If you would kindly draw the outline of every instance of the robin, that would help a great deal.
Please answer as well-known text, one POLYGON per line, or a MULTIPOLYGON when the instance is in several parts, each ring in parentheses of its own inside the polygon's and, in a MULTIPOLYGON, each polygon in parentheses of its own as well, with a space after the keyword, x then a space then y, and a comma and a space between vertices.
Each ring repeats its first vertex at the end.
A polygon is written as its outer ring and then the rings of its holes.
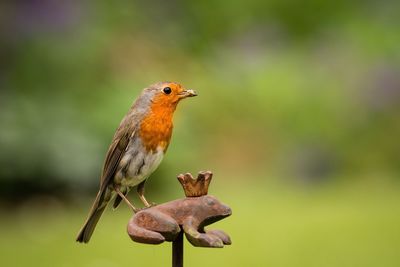
POLYGON ((168 147, 172 133, 173 126, 172 117, 180 100, 197 95, 195 91, 185 89, 179 84, 172 82, 160 82, 145 88, 133 104, 129 111, 123 119, 117 129, 107 153, 101 177, 100 187, 95 200, 85 223, 77 236, 76 241, 87 243, 90 239, 96 225, 107 205, 114 198, 113 208, 117 208, 120 203, 123 199, 131 208, 135 213, 139 210, 130 203, 126 196, 131 189, 136 186, 138 195, 140 199, 146 207, 151 206, 144 196, 144 191, 146 179, 152 174, 159 165, 168 147))

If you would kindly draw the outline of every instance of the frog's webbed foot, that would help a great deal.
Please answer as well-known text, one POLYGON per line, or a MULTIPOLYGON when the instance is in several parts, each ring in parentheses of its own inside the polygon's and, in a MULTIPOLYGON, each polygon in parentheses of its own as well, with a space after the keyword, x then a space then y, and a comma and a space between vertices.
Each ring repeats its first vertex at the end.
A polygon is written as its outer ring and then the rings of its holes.
POLYGON ((224 243, 218 236, 210 234, 205 233, 201 233, 197 232, 194 228, 192 229, 188 229, 185 233, 187 238, 192 245, 200 247, 209 247, 222 248, 224 244, 224 243))
POLYGON ((198 225, 193 218, 188 218, 183 225, 183 228, 187 238, 189 241, 193 246, 204 247, 209 247, 222 248, 224 244, 224 242, 218 235, 206 233, 200 233, 198 230, 198 225))
POLYGON ((213 235, 219 237, 222 241, 224 245, 231 245, 232 243, 230 237, 224 231, 220 230, 205 230, 206 234, 211 235, 213 235))

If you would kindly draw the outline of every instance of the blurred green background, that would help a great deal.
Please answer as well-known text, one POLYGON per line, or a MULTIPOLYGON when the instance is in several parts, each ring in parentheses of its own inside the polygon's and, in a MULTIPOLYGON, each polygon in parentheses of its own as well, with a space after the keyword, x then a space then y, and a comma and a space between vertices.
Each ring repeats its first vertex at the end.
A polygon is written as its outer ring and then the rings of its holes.
MULTIPOLYGON (((76 244, 74 239, 86 216, 97 189, 103 160, 114 131, 136 97, 145 86, 158 81, 176 81, 199 92, 199 97, 184 101, 176 112, 174 133, 169 150, 160 167, 148 181, 147 198, 159 203, 183 196, 175 176, 180 173, 210 169, 215 175, 209 192, 233 208, 233 216, 212 226, 228 231, 234 244, 221 250, 199 249, 186 245, 185 260, 186 266, 400 266, 400 5, 398 1, 325 1, 319 0, 297 1, 265 0, 229 1, 66 1, 59 3, 47 1, 1 1, 0 6, 0 252, 2 264, 13 266, 168 266, 170 262, 170 244, 155 246, 140 245, 129 241, 125 228, 131 213, 125 205, 116 211, 106 210, 89 245, 76 244)), ((134 193, 131 197, 138 204, 134 193)))

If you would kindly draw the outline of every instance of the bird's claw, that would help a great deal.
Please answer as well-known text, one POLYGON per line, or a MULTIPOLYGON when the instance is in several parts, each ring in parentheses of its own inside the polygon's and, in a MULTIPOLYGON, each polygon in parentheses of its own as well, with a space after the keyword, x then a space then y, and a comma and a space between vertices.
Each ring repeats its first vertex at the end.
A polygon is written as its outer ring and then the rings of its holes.
POLYGON ((144 208, 149 208, 153 207, 157 205, 157 203, 151 202, 149 203, 147 203, 147 206, 146 204, 144 208))
POLYGON ((152 207, 157 205, 158 204, 154 202, 150 202, 148 206, 146 207, 152 207))
POLYGON ((136 208, 137 210, 137 212, 148 209, 149 208, 156 206, 157 204, 153 202, 149 203, 148 204, 148 205, 143 206, 145 207, 140 208, 136 208))

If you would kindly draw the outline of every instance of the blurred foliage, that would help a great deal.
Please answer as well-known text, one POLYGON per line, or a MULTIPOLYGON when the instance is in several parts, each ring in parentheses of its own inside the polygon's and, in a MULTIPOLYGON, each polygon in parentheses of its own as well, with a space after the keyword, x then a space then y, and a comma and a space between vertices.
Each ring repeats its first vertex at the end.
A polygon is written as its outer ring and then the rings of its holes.
POLYGON ((399 176, 400 144, 397 140, 400 133, 400 95, 399 4, 394 1, 269 1, 254 0, 245 2, 205 1, 180 1, 120 2, 99 1, 95 3, 70 1, 59 4, 48 1, 3 2, 0 7, 2 54, 0 105, 0 176, 2 195, 13 196, 23 184, 27 191, 53 191, 57 188, 64 191, 95 187, 105 153, 116 126, 142 88, 161 79, 177 81, 200 92, 200 96, 181 105, 176 116, 176 126, 170 151, 157 175, 174 176, 180 172, 205 168, 216 170, 225 176, 263 173, 267 176, 290 177, 306 181, 317 181, 349 172, 356 178, 372 172, 399 176))

